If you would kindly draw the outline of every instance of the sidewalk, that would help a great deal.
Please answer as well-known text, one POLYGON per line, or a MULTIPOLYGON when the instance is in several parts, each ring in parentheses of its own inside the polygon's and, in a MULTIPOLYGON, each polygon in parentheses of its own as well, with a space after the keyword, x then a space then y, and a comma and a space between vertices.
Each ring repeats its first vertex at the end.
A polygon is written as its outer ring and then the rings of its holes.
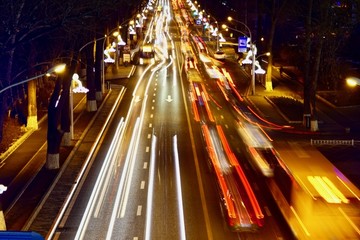
MULTIPOLYGON (((255 95, 245 97, 248 101, 258 113, 264 118, 272 122, 282 125, 290 125, 301 131, 307 132, 311 132, 311 129, 305 127, 301 117, 295 121, 288 118, 285 113, 282 112, 279 106, 271 100, 271 98, 282 97, 287 97, 303 103, 303 87, 301 83, 301 79, 302 77, 300 71, 295 66, 282 66, 280 74, 280 65, 275 62, 272 73, 273 87, 273 91, 266 91, 265 87, 258 82, 255 85, 255 95)), ((318 130, 313 134, 328 135, 336 135, 343 136, 352 133, 360 133, 360 105, 354 106, 338 107, 332 104, 325 98, 318 94, 316 103, 318 122, 318 130)), ((226 59, 229 61, 236 61, 236 58, 228 54, 236 54, 230 46, 224 46, 223 51, 227 53, 226 59)), ((213 56, 215 49, 214 43, 210 41, 207 44, 209 48, 209 54, 213 56)))
MULTIPOLYGON (((275 65, 273 71, 273 91, 267 91, 260 83, 256 83, 256 92, 255 96, 248 96, 247 98, 262 115, 266 119, 271 120, 280 124, 286 123, 304 131, 310 131, 310 129, 305 128, 300 118, 298 121, 291 121, 287 119, 286 114, 282 113, 279 107, 276 103, 272 102, 271 98, 275 97, 288 97, 298 101, 303 102, 302 94, 303 86, 295 78, 297 78, 299 73, 292 67, 285 68, 284 72, 280 76, 280 68, 275 65), (287 84, 291 85, 290 89, 287 84)), ((339 135, 344 136, 350 133, 355 133, 359 131, 360 115, 360 106, 337 107, 332 104, 326 99, 318 95, 316 103, 317 109, 318 129, 317 133, 328 135, 339 135)))
MULTIPOLYGON (((40 121, 38 130, 27 132, 10 147, 7 152, 3 154, 6 163, 0 170, 0 182, 8 187, 7 191, 2 194, 2 202, 5 213, 6 224, 8 230, 25 230, 23 227, 35 210, 46 192, 41 192, 37 193, 38 189, 48 190, 50 184, 63 173, 64 163, 72 162, 72 158, 78 157, 77 162, 81 163, 81 157, 85 158, 90 147, 87 147, 83 153, 79 155, 79 144, 83 141, 86 130, 94 120, 98 114, 103 114, 108 115, 109 113, 103 110, 113 107, 114 101, 114 96, 118 97, 118 90, 113 90, 104 95, 103 106, 98 108, 98 112, 86 112, 86 97, 75 94, 74 99, 75 106, 79 103, 78 108, 74 109, 74 117, 75 121, 74 134, 75 138, 72 145, 68 147, 61 147, 60 152, 60 170, 47 170, 44 166, 46 160, 47 122, 47 115, 40 121)), ((135 68, 131 65, 127 66, 121 66, 117 72, 112 76, 110 72, 106 76, 106 81, 119 78, 129 78, 134 72, 135 68)), ((74 181, 76 174, 74 174, 72 179, 62 180, 61 184, 66 188, 62 192, 67 195, 71 185, 74 181)), ((56 204, 63 204, 58 202, 50 203, 52 207, 56 208, 56 204)), ((105 117, 95 122, 98 125, 104 125, 101 121, 105 117)), ((92 138, 97 135, 91 135, 92 138)), ((53 216, 53 220, 57 215, 53 216)), ((48 195, 52 194, 49 191, 48 195)))

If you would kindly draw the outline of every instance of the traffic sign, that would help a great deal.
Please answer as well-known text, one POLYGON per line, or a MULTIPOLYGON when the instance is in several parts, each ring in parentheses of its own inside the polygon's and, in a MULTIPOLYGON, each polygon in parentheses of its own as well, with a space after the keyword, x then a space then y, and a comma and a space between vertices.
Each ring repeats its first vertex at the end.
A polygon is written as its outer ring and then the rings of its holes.
POLYGON ((247 37, 239 37, 238 40, 238 52, 246 52, 247 48, 247 37))

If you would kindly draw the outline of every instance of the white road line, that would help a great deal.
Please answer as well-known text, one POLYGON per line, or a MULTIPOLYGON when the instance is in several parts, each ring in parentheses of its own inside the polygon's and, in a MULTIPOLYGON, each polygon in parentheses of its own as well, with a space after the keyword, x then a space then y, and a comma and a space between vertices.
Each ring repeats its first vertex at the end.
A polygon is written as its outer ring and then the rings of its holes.
POLYGON ((142 210, 142 205, 139 205, 137 208, 137 214, 135 215, 140 216, 141 216, 142 210))
POLYGON ((181 240, 185 240, 186 238, 185 224, 183 207, 182 190, 181 182, 181 178, 179 162, 178 150, 177 141, 177 136, 176 134, 173 138, 173 147, 175 162, 175 166, 176 182, 177 188, 178 208, 179 215, 180 233, 180 238, 181 240))
POLYGON ((267 215, 268 216, 272 216, 270 211, 268 207, 266 206, 264 206, 265 211, 267 215))
POLYGON ((148 162, 144 162, 143 169, 147 169, 148 165, 148 162))
POLYGON ((146 214, 145 230, 144 234, 145 236, 145 240, 150 240, 151 232, 151 220, 152 216, 153 198, 154 187, 155 169, 155 162, 156 156, 155 158, 156 151, 156 147, 157 137, 153 134, 151 147, 150 162, 149 176, 148 185, 147 197, 146 214))
POLYGON ((146 151, 147 154, 149 151, 149 146, 147 146, 145 151, 146 151))
POLYGON ((140 189, 144 189, 145 187, 145 181, 141 181, 140 188, 140 189))
POLYGON ((152 138, 151 137, 151 134, 148 134, 148 139, 152 138))
POLYGON ((149 123, 149 128, 152 128, 152 123, 149 123))

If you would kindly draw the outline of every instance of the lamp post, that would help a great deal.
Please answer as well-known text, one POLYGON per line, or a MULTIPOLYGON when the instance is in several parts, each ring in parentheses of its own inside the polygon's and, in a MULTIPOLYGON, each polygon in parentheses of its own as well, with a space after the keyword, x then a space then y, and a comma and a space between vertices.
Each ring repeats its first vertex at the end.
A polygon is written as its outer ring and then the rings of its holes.
POLYGON ((86 93, 90 90, 84 87, 83 87, 81 82, 79 79, 79 75, 76 73, 74 73, 71 80, 69 97, 70 113, 70 133, 71 139, 74 139, 74 124, 73 103, 73 93, 86 93), (77 87, 74 88, 74 85, 77 84, 77 87))
MULTIPOLYGON (((27 106, 28 110, 26 125, 26 129, 36 130, 38 129, 37 112, 36 90, 36 82, 34 81, 30 81, 30 79, 27 85, 27 96, 28 102, 27 106)), ((42 62, 31 66, 31 67, 24 70, 20 72, 15 76, 12 78, 11 82, 15 82, 15 79, 17 79, 21 76, 24 76, 24 73, 29 73, 33 69, 34 69, 39 66, 47 65, 48 66, 52 64, 51 62, 42 62)), ((35 77, 40 79, 42 75, 38 76, 35 77)))
MULTIPOLYGON (((102 62, 101 67, 101 90, 99 94, 97 92, 96 98, 99 99, 97 98, 101 99, 102 95, 105 91, 105 72, 104 59, 104 55, 102 52, 102 56, 101 61, 102 62)), ((92 43, 102 40, 106 39, 108 37, 105 33, 105 35, 101 37, 94 40, 90 41, 82 46, 79 50, 78 53, 80 54, 83 49, 92 43)), ((103 51, 105 47, 105 41, 103 41, 102 50, 103 51)))
POLYGON ((49 76, 53 73, 60 73, 64 71, 66 66, 66 64, 59 64, 49 69, 49 70, 42 74, 26 79, 16 83, 10 85, 0 90, 0 94, 11 88, 28 82, 41 77, 45 76, 49 76))
MULTIPOLYGON (((251 80, 252 95, 255 95, 255 58, 256 60, 255 47, 254 42, 252 37, 252 33, 249 27, 244 23, 240 21, 236 20, 229 16, 227 19, 229 22, 233 21, 242 25, 245 27, 249 34, 250 42, 250 49, 252 52, 253 58, 252 63, 251 80)), ((242 33, 242 32, 236 29, 226 26, 228 28, 235 31, 242 33)))
MULTIPOLYGON (((0 200, 0 231, 2 231, 6 230, 6 224, 4 214, 3 212, 1 198, 0 200)), ((2 184, 0 184, 0 197, 7 189, 7 187, 2 184)))
POLYGON ((347 80, 346 81, 347 85, 349 85, 351 87, 360 86, 360 79, 355 77, 349 77, 345 79, 347 80))
POLYGON ((29 111, 29 115, 28 119, 27 126, 28 127, 34 130, 38 128, 37 117, 35 107, 36 109, 35 104, 32 104, 33 102, 36 103, 36 97, 35 82, 33 86, 34 90, 32 92, 32 87, 30 87, 31 81, 40 78, 44 76, 51 76, 52 73, 60 73, 64 71, 66 66, 66 64, 60 64, 51 68, 44 73, 35 76, 12 84, 0 90, 0 94, 4 92, 13 87, 29 82, 28 88, 29 98, 29 107, 28 105, 29 111), (32 110, 34 111, 30 111, 30 107, 32 110))
POLYGON ((211 16, 214 20, 215 20, 216 26, 216 32, 215 29, 212 35, 216 34, 216 52, 214 54, 215 59, 224 59, 225 57, 225 56, 224 52, 220 50, 219 41, 219 31, 220 33, 219 28, 218 21, 213 17, 212 16, 208 15, 208 19, 210 19, 211 16))

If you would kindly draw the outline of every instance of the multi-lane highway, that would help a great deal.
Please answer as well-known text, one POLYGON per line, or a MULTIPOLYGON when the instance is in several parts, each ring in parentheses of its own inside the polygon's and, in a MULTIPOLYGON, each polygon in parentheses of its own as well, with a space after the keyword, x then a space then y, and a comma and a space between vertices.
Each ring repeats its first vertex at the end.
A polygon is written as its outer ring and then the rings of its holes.
MULTIPOLYGON (((249 239, 263 239, 265 235, 271 239, 283 238, 284 235, 263 198, 259 198, 260 204, 266 213, 266 225, 257 233, 236 233, 230 231, 226 221, 226 217, 221 214, 221 201, 217 187, 216 178, 209 167, 209 155, 202 136, 200 122, 195 120, 194 110, 191 103, 191 85, 182 71, 185 57, 181 51, 181 40, 178 29, 169 16, 168 5, 164 4, 164 11, 153 15, 158 24, 149 24, 150 27, 145 37, 155 33, 157 57, 157 63, 138 67, 136 74, 129 80, 124 98, 104 139, 91 168, 87 170, 86 178, 82 179, 81 188, 72 200, 59 227, 67 230, 56 232, 59 239, 187 239, 238 239, 246 234, 249 239)), ((233 146, 241 145, 233 124, 235 120, 231 110, 221 96, 222 92, 218 90, 212 82, 204 75, 201 83, 218 102, 214 101, 200 111, 200 118, 207 120, 210 113, 214 114, 214 122, 224 126, 226 135, 230 138, 233 146)), ((252 182, 256 195, 260 195, 261 188, 252 182)), ((244 155, 236 147, 236 155, 243 161, 244 155)), ((247 168, 244 161, 241 165, 247 168)), ((226 166, 227 163, 220 159, 226 166)))
MULTIPOLYGON (((155 54, 155 59, 137 67, 133 76, 127 80, 112 80, 114 84, 123 85, 124 89, 120 104, 116 107, 110 123, 106 128, 93 157, 84 166, 81 179, 75 183, 78 187, 55 222, 50 238, 63 239, 266 239, 293 239, 294 237, 269 191, 268 180, 251 160, 251 150, 260 146, 272 149, 273 145, 280 146, 281 153, 288 149, 295 150, 288 133, 288 126, 277 125, 260 118, 242 97, 249 89, 249 75, 235 63, 227 60, 219 61, 212 58, 196 27, 190 25, 189 8, 179 8, 187 3, 159 1, 150 15, 139 44, 152 44, 155 54), (273 144, 274 140, 280 144, 273 144)), ((272 165, 265 172, 272 176, 272 165)))

